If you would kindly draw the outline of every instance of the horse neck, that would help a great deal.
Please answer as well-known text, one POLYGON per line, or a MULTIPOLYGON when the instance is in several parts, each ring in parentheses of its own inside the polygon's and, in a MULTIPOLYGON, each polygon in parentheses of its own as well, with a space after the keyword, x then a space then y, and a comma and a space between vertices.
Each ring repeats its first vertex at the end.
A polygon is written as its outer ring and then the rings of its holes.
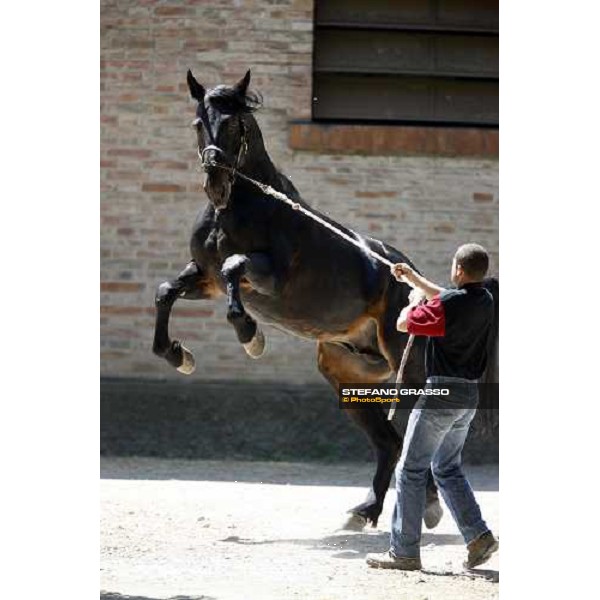
POLYGON ((261 132, 254 118, 250 117, 247 124, 248 132, 248 146, 245 159, 242 167, 241 172, 249 177, 262 183, 270 185, 276 189, 280 189, 280 175, 277 169, 273 163, 265 147, 261 132))

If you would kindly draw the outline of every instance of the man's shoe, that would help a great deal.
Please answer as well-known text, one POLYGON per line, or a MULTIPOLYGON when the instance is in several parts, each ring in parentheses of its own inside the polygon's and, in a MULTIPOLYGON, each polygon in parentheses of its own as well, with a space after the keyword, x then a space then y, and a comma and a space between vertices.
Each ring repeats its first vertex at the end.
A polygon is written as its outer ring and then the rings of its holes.
POLYGON ((371 567, 377 568, 396 569, 409 571, 420 570, 422 567, 420 558, 404 557, 395 557, 389 549, 387 552, 381 553, 371 553, 367 554, 366 559, 367 564, 371 567))
POLYGON ((499 543, 494 537, 492 533, 489 531, 472 541, 467 545, 468 555, 467 561, 462 565, 467 569, 471 569, 486 562, 491 556, 495 552, 499 549, 499 543))

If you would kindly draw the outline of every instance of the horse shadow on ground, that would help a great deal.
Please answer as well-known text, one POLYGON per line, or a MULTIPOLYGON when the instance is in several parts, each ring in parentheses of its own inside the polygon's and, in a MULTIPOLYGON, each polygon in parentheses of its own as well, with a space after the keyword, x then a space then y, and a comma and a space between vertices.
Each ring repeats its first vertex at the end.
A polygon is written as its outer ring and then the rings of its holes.
MULTIPOLYGON (((389 532, 356 533, 340 532, 320 538, 306 539, 272 539, 255 540, 238 536, 230 536, 221 540, 222 543, 232 543, 244 545, 291 544, 307 546, 313 550, 323 550, 334 551, 332 558, 355 560, 364 560, 367 554, 373 552, 384 552, 389 546, 389 532)), ((471 579, 484 579, 495 583, 499 583, 499 572, 494 570, 478 569, 472 569, 461 572, 426 570, 420 572, 426 575, 440 576, 465 577, 471 579)), ((464 545, 462 537, 454 534, 446 534, 424 533, 422 537, 422 545, 464 545)))
MULTIPOLYGON (((340 558, 364 558, 368 552, 382 552, 389 543, 389 533, 385 532, 362 533, 340 532, 317 539, 291 539, 291 538, 255 540, 233 535, 219 541, 244 545, 293 544, 308 546, 320 550, 336 550, 347 551, 347 555, 334 555, 340 558)), ((458 535, 446 534, 423 533, 422 538, 422 545, 432 544, 439 545, 464 545, 463 539, 458 535)))
POLYGON ((483 579, 493 583, 499 583, 499 571, 488 569, 466 569, 462 572, 442 571, 437 571, 424 569, 420 572, 426 575, 448 577, 460 577, 474 580, 479 579, 483 579))
MULTIPOLYGON (((135 595, 133 596, 112 592, 101 591, 100 596, 100 600, 162 600, 157 598, 152 598, 144 596, 135 595)), ((169 598, 168 600, 216 600, 214 597, 205 595, 195 596, 180 595, 169 598)))

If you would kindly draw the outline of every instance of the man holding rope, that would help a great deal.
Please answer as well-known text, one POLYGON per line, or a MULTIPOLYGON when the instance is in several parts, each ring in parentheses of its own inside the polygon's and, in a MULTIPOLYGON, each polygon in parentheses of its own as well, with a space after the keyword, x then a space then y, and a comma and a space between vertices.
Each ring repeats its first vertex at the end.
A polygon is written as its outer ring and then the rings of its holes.
POLYGON ((428 301, 420 305, 415 299, 401 312, 397 322, 397 330, 427 337, 426 354, 427 387, 448 387, 450 396, 421 396, 410 415, 401 456, 396 469, 397 498, 392 519, 390 549, 382 554, 367 554, 367 564, 372 567, 411 570, 421 569, 420 552, 421 525, 425 507, 427 474, 430 464, 437 485, 467 545, 468 555, 464 568, 472 568, 486 562, 498 548, 498 543, 482 518, 481 511, 462 469, 462 451, 478 401, 477 381, 485 370, 487 359, 487 343, 494 319, 493 297, 481 284, 489 265, 488 253, 478 244, 466 244, 457 249, 451 268, 451 279, 456 288, 447 290, 429 281, 405 264, 395 264, 391 273, 400 281, 404 281, 420 292, 428 301))

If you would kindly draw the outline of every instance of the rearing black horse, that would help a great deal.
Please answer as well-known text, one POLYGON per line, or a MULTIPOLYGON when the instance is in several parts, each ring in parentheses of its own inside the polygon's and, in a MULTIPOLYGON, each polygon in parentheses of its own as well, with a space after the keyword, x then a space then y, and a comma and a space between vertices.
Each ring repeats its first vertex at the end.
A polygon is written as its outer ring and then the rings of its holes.
MULTIPOLYGON (((256 359, 264 352, 265 340, 258 322, 269 323, 285 331, 317 342, 317 367, 337 392, 339 383, 385 383, 396 372, 408 336, 396 330, 395 323, 399 312, 409 301, 410 286, 395 281, 388 270, 367 254, 235 174, 235 170, 283 193, 302 206, 307 206, 289 179, 278 171, 267 154, 260 129, 252 113, 261 103, 258 95, 249 91, 250 71, 233 87, 221 85, 206 91, 188 70, 187 81, 191 95, 198 103, 196 124, 199 150, 205 170, 204 189, 210 201, 194 225, 190 244, 191 261, 175 279, 159 285, 156 296, 156 325, 153 351, 182 373, 190 374, 196 367, 192 353, 178 341, 169 338, 168 326, 171 309, 176 299, 203 300, 226 294, 227 316, 247 354, 256 359)), ((369 522, 376 526, 402 445, 402 438, 386 417, 384 409, 348 409, 347 414, 367 435, 377 454, 377 467, 367 499, 352 509, 346 526, 359 529, 369 522)), ((406 256, 383 242, 352 232, 313 209, 320 216, 391 261, 412 263, 406 256)), ((423 339, 417 337, 405 370, 406 383, 424 383, 423 339)), ((426 526, 435 527, 442 515, 434 480, 430 473, 427 492, 426 526)))

